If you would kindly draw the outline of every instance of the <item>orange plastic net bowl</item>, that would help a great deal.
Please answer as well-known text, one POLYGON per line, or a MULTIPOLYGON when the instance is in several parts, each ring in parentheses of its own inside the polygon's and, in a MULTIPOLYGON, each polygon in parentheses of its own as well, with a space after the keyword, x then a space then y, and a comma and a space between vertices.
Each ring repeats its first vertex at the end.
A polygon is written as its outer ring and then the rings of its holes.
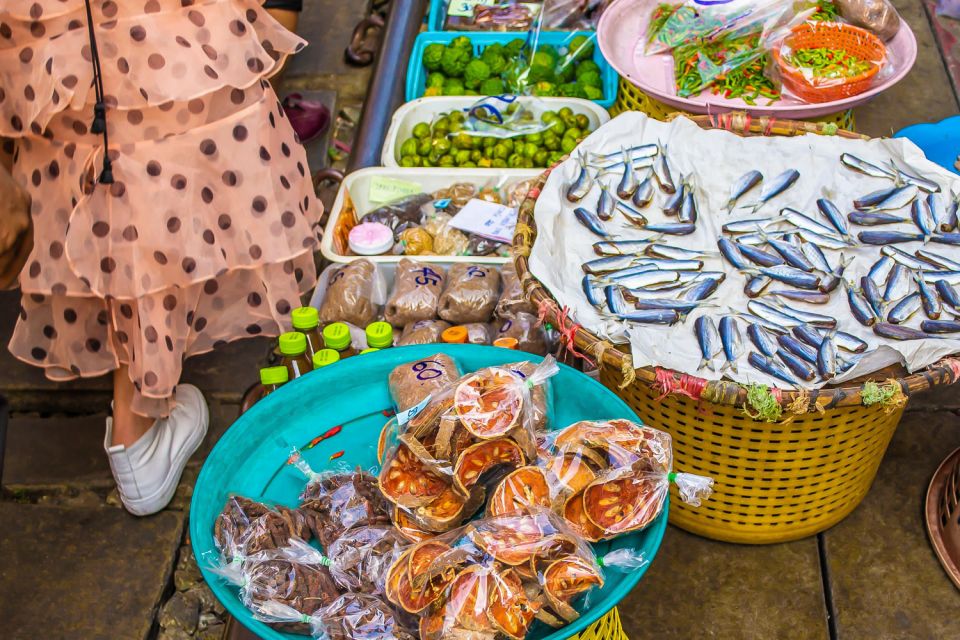
POLYGON ((884 65, 886 58, 886 48, 882 41, 870 32, 854 26, 840 23, 823 22, 819 23, 805 23, 793 28, 791 34, 786 37, 780 48, 774 49, 773 55, 783 83, 795 95, 808 102, 819 103, 848 98, 868 90, 875 76, 884 65), (782 47, 794 50, 821 48, 840 49, 853 56, 872 63, 868 70, 856 76, 825 79, 808 77, 801 70, 787 62, 781 54, 782 47))

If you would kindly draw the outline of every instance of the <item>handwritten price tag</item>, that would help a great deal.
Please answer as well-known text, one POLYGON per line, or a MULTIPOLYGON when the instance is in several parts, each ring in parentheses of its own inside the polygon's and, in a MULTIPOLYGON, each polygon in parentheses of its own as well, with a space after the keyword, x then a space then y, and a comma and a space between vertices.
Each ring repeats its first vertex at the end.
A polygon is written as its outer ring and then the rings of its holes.
POLYGON ((422 186, 416 183, 398 179, 385 177, 374 177, 370 184, 368 197, 371 202, 376 203, 381 203, 388 202, 423 192, 422 186))
POLYGON ((510 207, 477 199, 471 199, 450 221, 450 226, 471 233, 500 242, 511 242, 517 220, 517 209, 510 207))
POLYGON ((473 6, 477 5, 484 5, 491 6, 496 4, 498 0, 450 0, 447 12, 449 16, 472 17, 474 14, 473 6))

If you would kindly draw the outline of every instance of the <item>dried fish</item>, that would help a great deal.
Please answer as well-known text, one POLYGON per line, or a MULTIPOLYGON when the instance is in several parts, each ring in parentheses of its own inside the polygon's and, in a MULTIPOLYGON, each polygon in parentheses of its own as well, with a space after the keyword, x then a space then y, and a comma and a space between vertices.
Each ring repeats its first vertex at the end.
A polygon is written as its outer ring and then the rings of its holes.
POLYGON ((759 171, 751 170, 739 178, 734 184, 727 202, 725 208, 728 213, 732 210, 738 200, 757 185, 763 180, 763 175, 759 171))

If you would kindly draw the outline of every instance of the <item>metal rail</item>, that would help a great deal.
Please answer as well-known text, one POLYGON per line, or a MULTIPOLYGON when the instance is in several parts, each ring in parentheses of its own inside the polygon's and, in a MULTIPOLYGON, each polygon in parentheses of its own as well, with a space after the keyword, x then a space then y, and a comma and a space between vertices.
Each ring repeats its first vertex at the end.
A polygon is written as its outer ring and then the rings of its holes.
POLYGON ((381 165, 380 158, 385 136, 394 112, 404 101, 406 66, 427 8, 428 0, 392 0, 383 33, 382 43, 376 60, 347 169, 348 173, 357 169, 381 165))

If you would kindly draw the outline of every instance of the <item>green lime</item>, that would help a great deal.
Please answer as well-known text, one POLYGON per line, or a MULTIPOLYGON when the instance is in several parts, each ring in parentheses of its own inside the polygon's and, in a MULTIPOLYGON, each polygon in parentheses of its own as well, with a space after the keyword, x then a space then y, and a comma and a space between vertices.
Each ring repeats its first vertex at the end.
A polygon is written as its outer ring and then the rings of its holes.
POLYGON ((418 142, 416 138, 410 138, 402 143, 400 150, 400 156, 413 156, 417 154, 418 142))
POLYGON ((471 151, 464 149, 456 151, 455 157, 456 159, 456 163, 458 166, 462 166, 471 160, 471 151))
POLYGON ((583 114, 577 114, 575 120, 576 118, 576 126, 581 129, 585 131, 589 129, 590 122, 588 117, 583 114))
POLYGON ((446 154, 451 150, 452 146, 451 141, 447 138, 443 138, 436 140, 434 145, 434 149, 438 151, 442 154, 446 154))
POLYGON ((432 139, 430 138, 420 139, 417 149, 417 155, 422 156, 428 156, 432 148, 432 139))
POLYGON ((546 111, 542 113, 540 118, 543 123, 548 124, 558 119, 558 117, 556 113, 552 111, 546 111))
POLYGON ((448 154, 449 155, 444 155, 440 157, 439 162, 440 167, 455 167, 455 158, 448 154))
POLYGON ((415 167, 414 160, 417 156, 403 156, 400 160, 400 167, 415 167))
POLYGON ((496 158, 494 159, 493 159, 491 164, 493 168, 507 168, 507 163, 502 159, 496 158))
POLYGON ((564 137, 561 142, 561 149, 564 153, 569 154, 577 145, 577 141, 570 137, 564 137))
POLYGON ((549 151, 543 149, 538 150, 534 156, 534 163, 539 167, 546 167, 549 155, 549 151))
POLYGON ((525 142, 539 144, 543 141, 543 136, 540 132, 529 134, 525 136, 525 142))
POLYGON ((475 163, 484 157, 481 150, 477 149, 470 151, 470 160, 475 163))
POLYGON ((575 139, 580 139, 583 135, 582 131, 576 127, 570 127, 565 131, 564 136, 565 138, 568 137, 575 139))
POLYGON ((537 145, 531 142, 528 142, 523 145, 522 154, 525 158, 532 158, 535 156, 539 149, 537 145))
POLYGON ((415 138, 422 139, 430 137, 430 127, 426 122, 421 122, 414 126, 412 133, 415 138))

